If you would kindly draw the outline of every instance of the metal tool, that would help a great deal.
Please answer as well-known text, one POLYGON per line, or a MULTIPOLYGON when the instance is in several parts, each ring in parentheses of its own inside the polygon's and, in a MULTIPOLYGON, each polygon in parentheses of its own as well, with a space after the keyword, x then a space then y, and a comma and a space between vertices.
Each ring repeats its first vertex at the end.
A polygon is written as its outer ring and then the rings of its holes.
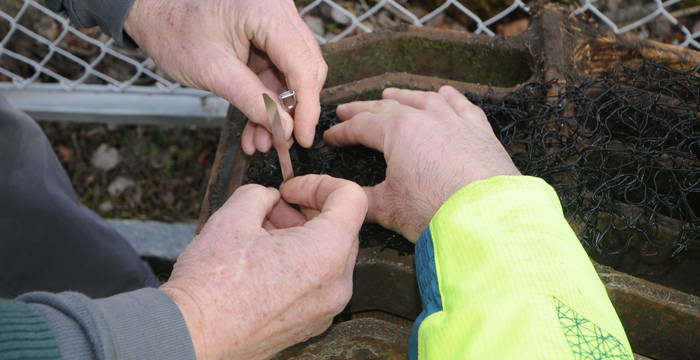
POLYGON ((273 138, 273 146, 278 154, 283 181, 286 181, 294 176, 289 149, 291 145, 291 141, 287 141, 285 137, 284 130, 278 108, 276 102, 267 94, 263 93, 263 97, 268 117, 271 127, 273 138))
POLYGON ((295 93, 293 90, 289 90, 282 92, 279 96, 279 98, 287 109, 287 111, 291 112, 294 108, 296 104, 296 100, 295 93))

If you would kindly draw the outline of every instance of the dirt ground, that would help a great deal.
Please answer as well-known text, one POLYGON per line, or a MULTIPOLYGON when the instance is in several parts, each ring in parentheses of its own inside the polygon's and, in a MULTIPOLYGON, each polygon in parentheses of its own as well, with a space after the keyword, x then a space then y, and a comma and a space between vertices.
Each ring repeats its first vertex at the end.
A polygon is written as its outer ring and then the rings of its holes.
POLYGON ((72 124, 45 122, 40 124, 50 140, 59 159, 66 170, 83 204, 105 217, 118 218, 130 218, 167 221, 188 221, 197 219, 200 205, 203 198, 218 139, 219 129, 151 126, 127 126, 111 127, 99 124, 72 124), (115 149, 118 155, 115 162, 114 151, 108 152, 107 166, 94 157, 104 149, 115 149), (92 163, 97 163, 101 168, 92 163))

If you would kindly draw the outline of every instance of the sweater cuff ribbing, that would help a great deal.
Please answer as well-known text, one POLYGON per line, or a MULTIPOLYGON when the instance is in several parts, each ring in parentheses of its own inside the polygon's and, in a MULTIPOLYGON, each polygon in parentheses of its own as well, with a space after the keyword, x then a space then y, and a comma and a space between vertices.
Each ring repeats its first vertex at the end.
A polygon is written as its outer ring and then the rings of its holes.
POLYGON ((49 327, 46 322, 39 313, 26 304, 18 301, 6 300, 0 300, 0 358, 5 359, 61 359, 61 356, 58 345, 49 327))
POLYGON ((55 294, 36 292, 23 295, 19 299, 28 303, 43 315, 52 331, 56 333, 62 355, 66 358, 180 360, 189 360, 195 358, 193 345, 182 314, 172 299, 160 290, 151 288, 146 288, 95 300, 78 293, 70 292, 55 294))

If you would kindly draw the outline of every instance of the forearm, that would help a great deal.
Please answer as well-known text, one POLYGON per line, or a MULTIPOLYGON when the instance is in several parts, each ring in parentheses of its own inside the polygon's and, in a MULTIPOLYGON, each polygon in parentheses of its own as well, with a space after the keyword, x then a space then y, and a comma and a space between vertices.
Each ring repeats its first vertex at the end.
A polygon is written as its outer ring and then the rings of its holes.
POLYGON ((419 240, 416 252, 416 260, 424 312, 416 323, 411 341, 412 358, 428 358, 539 359, 543 358, 576 359, 575 354, 590 352, 600 358, 632 359, 630 348, 623 329, 601 282, 580 243, 564 218, 555 190, 538 178, 500 176, 470 184, 451 197, 441 208, 419 240))
POLYGON ((127 47, 135 47, 136 45, 133 41, 124 31, 124 23, 131 8, 135 0, 45 0, 48 7, 55 11, 65 10, 72 24, 77 27, 82 28, 98 26, 108 35, 112 37, 120 46, 127 47))
POLYGON ((100 299, 94 300, 80 294, 67 292, 56 294, 37 292, 23 295, 18 299, 28 304, 43 317, 58 343, 63 359, 194 359, 194 352, 187 328, 178 307, 169 297, 159 290, 147 288, 100 299))

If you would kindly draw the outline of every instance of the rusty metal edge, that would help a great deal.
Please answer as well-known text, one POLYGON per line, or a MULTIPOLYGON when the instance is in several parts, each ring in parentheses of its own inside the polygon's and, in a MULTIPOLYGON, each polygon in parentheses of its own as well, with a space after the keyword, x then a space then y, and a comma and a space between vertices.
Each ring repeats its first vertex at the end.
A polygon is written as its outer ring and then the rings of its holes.
POLYGON ((323 334, 291 347, 277 355, 272 359, 326 359, 330 358, 337 359, 365 359, 369 358, 380 359, 406 359, 410 332, 408 328, 379 320, 370 318, 364 318, 347 321, 333 326, 323 334))
MULTIPOLYGON (((407 24, 400 24, 385 31, 369 33, 346 38, 334 43, 328 43, 322 46, 323 57, 331 57, 338 54, 350 53, 359 49, 368 49, 386 41, 398 41, 408 38, 413 38, 443 42, 448 42, 457 46, 469 46, 482 47, 504 51, 516 51, 529 54, 531 76, 526 80, 515 86, 516 87, 529 82, 542 80, 541 68, 537 66, 537 58, 533 49, 541 47, 536 43, 538 33, 536 26, 530 25, 526 31, 516 36, 508 37, 479 35, 461 31, 416 26, 407 24)), ((532 23, 542 22, 537 20, 532 23)), ((331 73, 329 70, 329 78, 331 73)))
POLYGON ((629 275, 599 264, 594 264, 624 327, 633 349, 640 354, 654 358, 674 360, 679 359, 687 360, 700 358, 700 298, 629 275))
POLYGON ((370 311, 379 311, 391 314, 409 320, 414 320, 421 310, 421 305, 418 290, 413 256, 400 256, 396 250, 376 248, 363 248, 359 250, 353 277, 353 295, 344 312, 348 314, 370 311))
POLYGON ((484 96, 491 93, 492 99, 498 101, 502 100, 505 96, 517 90, 517 87, 502 88, 479 84, 469 83, 435 77, 404 73, 400 73, 391 72, 385 74, 362 79, 352 82, 328 88, 323 89, 321 93, 321 99, 323 104, 338 104, 351 99, 361 98, 365 97, 369 94, 380 94, 383 89, 387 87, 394 87, 414 89, 418 89, 426 91, 437 91, 442 85, 450 85, 463 92, 468 91, 480 96, 484 96))
POLYGON ((242 150, 240 143, 240 137, 246 122, 244 115, 237 109, 230 106, 220 134, 220 138, 205 193, 205 197, 201 205, 196 233, 198 233, 211 215, 215 211, 221 206, 236 187, 240 185, 249 161, 248 157, 242 150))
POLYGON ((545 4, 534 7, 535 14, 533 17, 535 20, 531 26, 532 31, 536 33, 539 39, 547 39, 547 41, 534 42, 538 47, 534 50, 539 52, 535 59, 539 59, 541 63, 543 78, 545 82, 553 81, 554 83, 548 92, 548 96, 553 97, 557 95, 561 87, 565 86, 575 72, 574 68, 570 63, 569 54, 571 53, 572 43, 566 30, 573 25, 568 23, 575 23, 579 26, 575 19, 569 19, 565 12, 561 10, 561 6, 553 4, 545 4))
POLYGON ((459 44, 489 46, 523 51, 529 49, 529 45, 533 40, 534 33, 528 30, 518 36, 508 37, 478 35, 462 31, 450 30, 426 27, 418 27, 413 25, 401 24, 386 31, 376 32, 346 38, 337 42, 325 44, 322 48, 323 55, 331 53, 341 52, 355 49, 358 45, 367 46, 381 41, 399 39, 407 37, 418 37, 430 40, 448 41, 459 44))

